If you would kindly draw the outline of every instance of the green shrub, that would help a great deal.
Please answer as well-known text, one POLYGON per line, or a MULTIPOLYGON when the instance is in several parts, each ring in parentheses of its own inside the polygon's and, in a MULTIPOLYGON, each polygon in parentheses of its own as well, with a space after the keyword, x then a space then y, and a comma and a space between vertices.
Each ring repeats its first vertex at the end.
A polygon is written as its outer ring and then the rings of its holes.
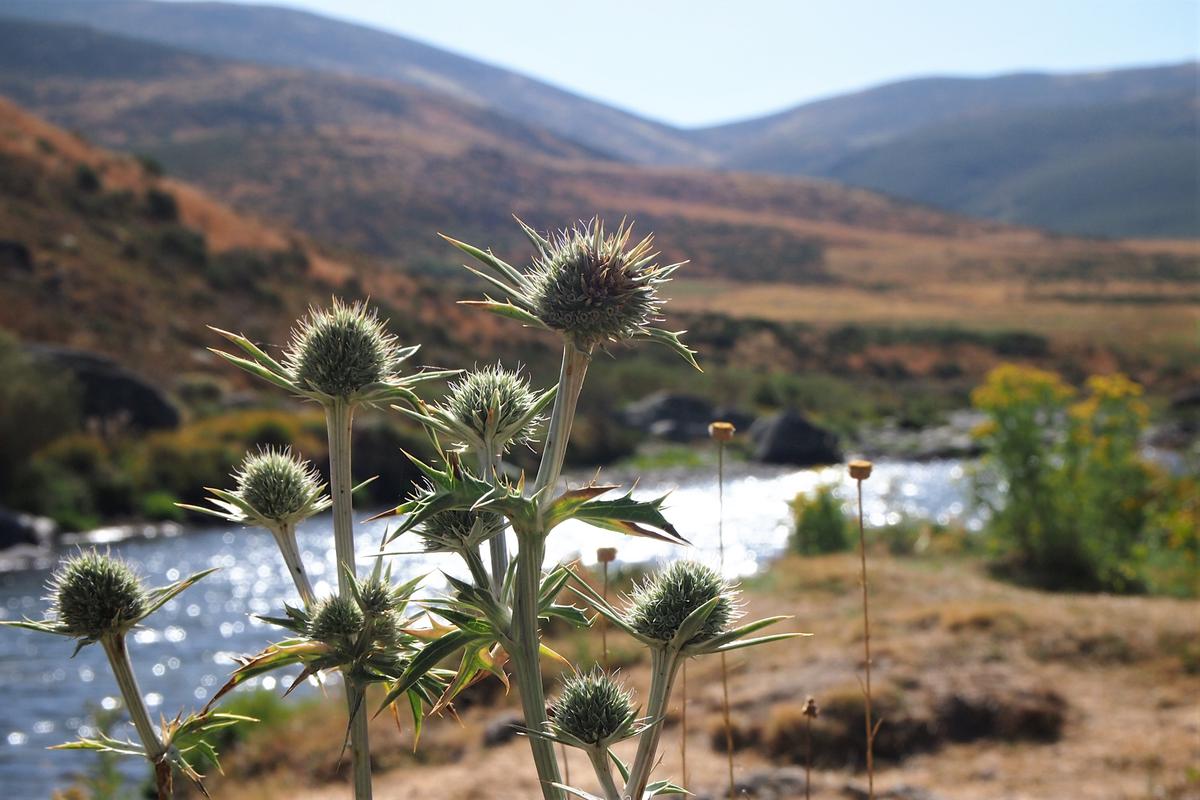
POLYGON ((153 220, 163 222, 176 222, 179 218, 179 206, 176 197, 170 192, 156 188, 151 188, 146 191, 145 198, 146 215, 153 220))
POLYGON ((800 554, 811 555, 841 551, 848 549, 852 540, 852 531, 850 521, 844 510, 842 503, 831 486, 821 486, 811 495, 801 493, 789 502, 794 522, 793 532, 790 541, 791 549, 800 554))
POLYGON ((990 416, 977 432, 986 450, 984 481, 977 481, 978 495, 991 511, 990 535, 1003 560, 998 566, 1012 576, 1046 588, 1132 592, 1178 585, 1160 565, 1196 559, 1195 500, 1177 486, 1182 479, 1161 474, 1140 456, 1140 438, 1149 417, 1140 386, 1119 374, 1089 378, 1083 399, 1073 403, 1077 393, 1055 374, 1029 368, 1006 364, 994 370, 972 396, 974 405, 990 416))

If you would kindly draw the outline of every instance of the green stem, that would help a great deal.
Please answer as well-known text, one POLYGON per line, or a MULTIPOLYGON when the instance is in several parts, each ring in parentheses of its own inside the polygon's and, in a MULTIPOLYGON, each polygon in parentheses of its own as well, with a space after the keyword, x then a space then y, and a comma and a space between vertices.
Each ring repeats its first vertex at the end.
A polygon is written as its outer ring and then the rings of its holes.
POLYGON ((148 758, 155 768, 156 782, 160 800, 166 800, 172 797, 170 765, 162 766, 166 750, 153 726, 135 677, 129 657, 126 641, 123 634, 103 635, 100 640, 108 659, 128 712, 145 750, 148 758))
POLYGON ((607 748, 597 747, 587 748, 587 753, 604 794, 605 800, 623 800, 620 791, 613 778, 611 770, 611 763, 607 753, 607 748))
MULTIPOLYGON (((490 540, 489 544, 492 587, 495 597, 500 598, 504 579, 507 572, 509 561, 506 538, 507 530, 507 524, 503 529, 490 540)), ((492 480, 494 472, 499 469, 501 458, 494 443, 489 441, 485 443, 490 452, 480 451, 478 455, 481 473, 480 477, 486 480, 492 480)))
POLYGON ((624 797, 641 798, 645 791, 656 757, 670 697, 678 670, 683 661, 676 650, 658 647, 651 647, 651 683, 647 706, 647 714, 654 722, 640 734, 636 754, 625 789, 624 797))
POLYGON ((563 358, 558 386, 545 445, 534 488, 535 493, 548 487, 552 490, 560 475, 572 427, 579 395, 583 385, 590 359, 590 351, 579 350, 571 341, 564 344, 563 358))
MULTIPOLYGON (((351 439, 353 419, 353 406, 341 399, 334 399, 326 406, 335 546, 339 595, 343 597, 352 596, 350 581, 356 578, 356 562, 354 550, 351 463, 351 439)), ((354 791, 356 800, 370 800, 372 794, 369 740, 365 705, 349 678, 344 678, 345 683, 351 742, 354 791)))
POLYGON ((315 603, 315 596, 309 579, 304 569, 302 560, 298 546, 294 524, 287 523, 271 529, 273 535, 298 592, 306 608, 312 608, 315 603))
MULTIPOLYGON (((547 719, 540 661, 540 634, 538 626, 537 608, 542 562, 544 555, 544 538, 536 534, 523 535, 518 531, 519 543, 516 568, 511 658, 522 704, 526 727, 535 730, 544 730, 547 719)), ((550 784, 562 782, 553 742, 531 735, 528 739, 545 800, 563 800, 563 792, 550 784)))

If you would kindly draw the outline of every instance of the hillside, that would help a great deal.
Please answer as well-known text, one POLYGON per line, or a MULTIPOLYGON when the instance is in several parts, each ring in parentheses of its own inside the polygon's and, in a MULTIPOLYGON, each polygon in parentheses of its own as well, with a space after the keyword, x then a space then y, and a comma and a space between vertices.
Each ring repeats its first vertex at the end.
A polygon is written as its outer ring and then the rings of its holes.
POLYGON ((642 229, 655 230, 667 258, 691 258, 689 276, 820 285, 846 283, 867 286, 904 281, 914 288, 951 277, 1071 272, 1077 278, 1082 262, 1108 274, 1139 275, 1155 268, 1153 258, 1136 248, 1055 237, 976 221, 822 181, 681 168, 636 167, 601 158, 547 133, 439 95, 389 82, 217 60, 72 26, 0 22, 0 91, 45 116, 108 146, 152 154, 178 175, 204 186, 235 207, 285 223, 327 242, 390 259, 407 270, 455 271, 457 259, 433 234, 440 229, 521 258, 527 247, 508 215, 513 211, 540 227, 556 226, 593 213, 634 218, 642 229))
POLYGON ((724 166, 771 173, 821 176, 977 216, 1071 232, 1109 235, 1200 236, 1200 157, 1197 150, 1197 64, 1072 75, 1021 74, 984 79, 934 78, 901 82, 808 104, 764 118, 693 132, 695 142, 718 152, 724 166))
POLYGON ((205 324, 239 329, 264 342, 281 343, 291 321, 312 303, 335 292, 352 297, 368 293, 393 319, 393 328, 408 338, 429 342, 434 358, 452 347, 449 330, 461 340, 487 334, 487 319, 461 313, 452 303, 423 303, 428 293, 416 281, 365 259, 333 253, 296 234, 237 212, 183 181, 158 175, 154 165, 94 147, 0 99, 0 326, 27 341, 59 344, 107 354, 165 387, 171 380, 212 365, 205 348, 215 343, 205 324))
POLYGON ((1073 233, 1108 236, 1200 236, 1200 198, 1193 179, 1200 168, 1196 148, 1197 64, 1059 75, 1031 73, 982 78, 925 78, 898 82, 806 104, 766 117, 692 131, 657 123, 518 74, 397 35, 291 9, 208 2, 167 3, 144 0, 8 0, 4 15, 78 24, 224 58, 371 78, 417 87, 579 143, 598 154, 634 163, 704 166, 826 178, 884 192, 959 213, 1073 233))
POLYGON ((105 31, 155 41, 201 53, 259 63, 343 73, 398 82, 443 94, 466 104, 502 113, 516 120, 525 120, 611 156, 647 163, 680 163, 698 161, 704 155, 673 129, 496 66, 454 54, 401 36, 292 9, 211 2, 189 3, 161 3, 142 0, 8 0, 0 13, 8 16, 85 24, 105 31))

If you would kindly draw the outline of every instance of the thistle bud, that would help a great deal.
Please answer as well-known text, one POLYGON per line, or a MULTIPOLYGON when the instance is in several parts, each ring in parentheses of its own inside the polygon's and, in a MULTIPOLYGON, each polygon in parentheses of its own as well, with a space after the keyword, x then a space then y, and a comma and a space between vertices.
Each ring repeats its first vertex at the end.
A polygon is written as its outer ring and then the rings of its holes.
POLYGON ((311 464, 296 457, 290 449, 278 450, 268 448, 246 456, 234 475, 237 486, 235 494, 264 521, 280 524, 293 524, 306 518, 313 513, 322 493, 323 487, 320 477, 311 464))
POLYGON ((498 515, 490 512, 452 510, 433 514, 417 528, 417 534, 422 539, 426 552, 461 552, 475 548, 504 531, 504 519, 498 515))
POLYGON ((564 733, 588 745, 605 744, 627 735, 635 712, 629 691, 605 672, 597 668, 590 673, 576 674, 567 678, 560 695, 551 708, 551 727, 557 732, 564 733))
POLYGON ((594 218, 590 223, 561 232, 542 247, 529 275, 529 299, 538 319, 548 327, 568 335, 584 350, 604 341, 628 339, 640 333, 657 318, 662 301, 658 294, 658 286, 666 281, 678 265, 661 266, 656 263, 652 235, 627 250, 632 230, 623 223, 614 234, 606 234, 602 220, 594 218))
POLYGON ((52 593, 52 613, 65 631, 74 636, 95 639, 103 635, 124 633, 144 616, 147 610, 146 593, 132 568, 123 561, 94 551, 80 553, 62 563, 50 578, 49 588, 52 593))
POLYGON ((736 615, 735 592, 713 569, 695 562, 678 561, 651 577, 634 591, 627 617, 628 624, 641 635, 663 642, 668 642, 673 638, 690 614, 715 598, 719 598, 715 606, 696 633, 685 644, 698 644, 714 637, 725 631, 736 615))
POLYGON ((393 587, 386 581, 376 578, 370 578, 360 583, 358 587, 358 599, 361 610, 368 617, 382 616, 393 611, 395 607, 395 600, 392 593, 393 587))
POLYGON ((311 617, 308 633, 311 638, 329 645, 338 650, 345 648, 354 642, 363 629, 364 619, 362 611, 352 599, 339 596, 333 596, 321 602, 311 617))
POLYGON ((849 462, 849 475, 854 479, 860 481, 868 479, 872 473, 873 466, 872 462, 865 460, 857 460, 849 462))
POLYGON ((334 398, 349 399, 366 386, 387 381, 395 376, 401 357, 395 337, 386 332, 384 324, 373 310, 368 310, 364 303, 346 304, 336 299, 328 309, 312 309, 294 330, 284 357, 284 364, 300 389, 334 398))
POLYGON ((460 425, 482 441, 501 439, 493 442, 500 450, 506 449, 510 443, 526 444, 531 442, 540 420, 536 415, 529 418, 537 399, 527 381, 515 371, 507 370, 497 365, 469 372, 463 378, 450 385, 446 403, 447 411, 460 425))
POLYGON ((719 442, 727 442, 733 439, 736 428, 732 423, 724 421, 715 421, 709 425, 708 430, 711 438, 719 442))

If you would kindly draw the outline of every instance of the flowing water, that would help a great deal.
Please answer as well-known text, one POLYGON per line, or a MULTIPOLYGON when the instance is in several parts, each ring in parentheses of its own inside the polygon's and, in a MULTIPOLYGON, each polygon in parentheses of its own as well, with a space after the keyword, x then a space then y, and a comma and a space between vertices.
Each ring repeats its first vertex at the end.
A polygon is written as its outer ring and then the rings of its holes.
MULTIPOLYGON (((165 606, 132 634, 133 662, 153 717, 202 706, 232 670, 231 654, 256 652, 280 630, 256 620, 255 614, 279 614, 285 602, 298 603, 291 582, 269 534, 225 525, 195 529, 173 538, 128 540, 111 546, 155 586, 212 566, 221 569, 165 606)), ((70 660, 73 643, 57 636, 0 628, 0 796, 7 798, 45 798, 94 762, 95 754, 45 750, 48 746, 93 733, 89 703, 106 710, 118 706, 117 688, 99 646, 86 647, 70 660)), ((833 483, 848 501, 855 491, 843 468, 799 470, 737 464, 728 468, 724 504, 725 572, 731 576, 753 574, 784 548, 790 526, 785 501, 822 483, 833 483)), ((684 549, 648 539, 627 537, 570 522, 553 531, 548 543, 548 562, 578 558, 594 565, 597 547, 617 546, 620 562, 657 562, 684 556, 718 565, 717 486, 710 470, 661 473, 641 480, 635 495, 646 499, 672 490, 665 514, 694 546, 684 549)), ((881 525, 904 516, 979 524, 969 513, 969 488, 961 461, 879 463, 864 490, 868 525, 881 525)), ((42 617, 47 569, 0 573, 0 618, 42 617)), ((319 596, 336 588, 330 516, 326 515, 303 524, 298 537, 319 596)), ((429 573, 426 592, 436 592, 442 585, 440 570, 463 575, 455 557, 424 554, 391 558, 394 579, 429 573)), ((385 527, 383 522, 358 526, 357 547, 360 554, 376 550, 385 527)), ((276 690, 291 683, 293 675, 266 676, 254 685, 276 690)), ((119 725, 111 732, 119 738, 134 735, 131 726, 119 725)), ((131 776, 145 774, 140 765, 128 764, 131 776)))

